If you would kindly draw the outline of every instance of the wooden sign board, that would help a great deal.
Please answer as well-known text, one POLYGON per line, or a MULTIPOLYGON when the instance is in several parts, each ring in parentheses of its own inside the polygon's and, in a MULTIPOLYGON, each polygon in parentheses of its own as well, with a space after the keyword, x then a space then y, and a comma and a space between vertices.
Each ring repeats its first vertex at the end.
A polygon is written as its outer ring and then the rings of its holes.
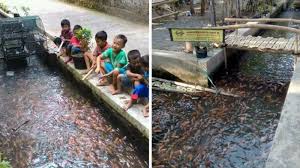
POLYGON ((171 38, 171 41, 175 41, 192 42, 205 42, 220 43, 224 43, 225 41, 225 34, 224 30, 220 29, 221 30, 200 29, 179 28, 170 28, 169 30, 171 38))

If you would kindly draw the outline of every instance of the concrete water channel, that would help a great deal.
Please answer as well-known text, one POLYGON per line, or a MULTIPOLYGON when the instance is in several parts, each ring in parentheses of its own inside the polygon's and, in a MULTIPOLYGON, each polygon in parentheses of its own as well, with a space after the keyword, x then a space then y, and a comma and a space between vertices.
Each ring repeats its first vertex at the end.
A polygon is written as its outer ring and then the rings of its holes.
MULTIPOLYGON (((116 114, 115 110, 120 111, 122 101, 113 97, 106 96, 104 100, 92 94, 93 90, 88 86, 77 81, 75 76, 80 76, 73 66, 64 64, 61 59, 45 66, 41 60, 53 60, 43 54, 40 58, 35 56, 31 57, 31 62, 28 67, 23 62, 7 69, 1 61, 0 78, 0 131, 0 150, 8 159, 14 167, 122 167, 148 167, 148 142, 149 118, 142 117, 141 106, 137 106, 127 112, 123 111, 125 119, 116 114), (15 71, 13 76, 6 75, 7 70, 15 71), (117 102, 111 107, 112 103, 115 98, 117 102)), ((41 9, 40 1, 10 1, 9 6, 30 6, 32 14, 40 15, 44 22, 46 31, 52 35, 59 34, 60 20, 64 18, 69 18, 73 24, 79 24, 91 28, 94 33, 100 30, 107 30, 110 43, 113 35, 124 33, 129 39, 126 51, 138 48, 143 55, 148 53, 148 26, 142 24, 126 21, 122 19, 57 1, 43 1, 44 4, 41 9), (139 46, 135 45, 136 41, 139 41, 139 46)), ((105 88, 96 92, 108 95, 105 88)), ((122 94, 118 97, 128 97, 122 94)), ((54 54, 49 55, 55 58, 54 54)))
MULTIPOLYGON (((211 167, 238 167, 255 168, 266 167, 299 167, 299 155, 298 122, 297 118, 299 110, 297 100, 298 93, 299 69, 294 67, 299 65, 296 61, 294 55, 284 54, 277 54, 257 52, 248 52, 236 51, 229 61, 229 66, 228 75, 223 68, 214 74, 213 77, 216 86, 226 91, 242 95, 241 99, 206 93, 200 93, 198 96, 186 95, 155 91, 153 94, 153 158, 153 164, 157 166, 161 165, 186 167, 184 166, 211 167), (288 86, 293 75, 292 86, 288 86)), ((291 38, 293 34, 280 31, 266 31, 259 34, 265 37, 291 38)), ((300 19, 299 11, 287 10, 276 17, 300 19)))

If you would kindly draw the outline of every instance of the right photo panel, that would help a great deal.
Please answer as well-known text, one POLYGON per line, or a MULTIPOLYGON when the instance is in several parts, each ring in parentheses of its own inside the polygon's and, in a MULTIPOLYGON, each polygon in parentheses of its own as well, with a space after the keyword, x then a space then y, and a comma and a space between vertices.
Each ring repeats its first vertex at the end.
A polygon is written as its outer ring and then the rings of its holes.
POLYGON ((300 69, 298 60, 300 45, 299 39, 300 31, 300 0, 156 0, 152 0, 152 91, 153 95, 152 108, 152 167, 158 167, 239 168, 295 168, 300 167, 300 116, 300 69))

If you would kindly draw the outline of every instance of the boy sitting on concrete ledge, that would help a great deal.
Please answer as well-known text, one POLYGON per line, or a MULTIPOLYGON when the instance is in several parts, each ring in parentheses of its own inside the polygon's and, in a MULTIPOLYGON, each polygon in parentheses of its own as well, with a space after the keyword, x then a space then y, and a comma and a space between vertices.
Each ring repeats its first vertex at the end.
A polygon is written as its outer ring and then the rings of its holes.
POLYGON ((73 29, 73 35, 68 46, 67 45, 66 55, 69 57, 67 61, 64 62, 67 63, 71 61, 72 61, 72 56, 73 54, 77 54, 81 52, 81 46, 80 41, 76 36, 79 31, 83 29, 82 28, 80 25, 75 25, 73 29))
MULTIPOLYGON (((128 64, 128 60, 126 54, 124 50, 122 50, 125 46, 127 41, 127 37, 125 35, 119 34, 114 38, 113 42, 112 47, 108 49, 104 52, 101 55, 101 59, 106 61, 104 63, 104 68, 106 73, 112 74, 112 79, 111 92, 113 95, 118 93, 118 89, 117 88, 118 82, 117 78, 119 74, 123 74, 125 73, 127 64, 128 64)), ((98 84, 99 86, 106 85, 107 81, 107 77, 102 77, 99 82, 98 84)), ((97 73, 101 72, 100 71, 100 67, 97 67, 96 72, 97 73)))
MULTIPOLYGON (((140 63, 144 72, 143 77, 147 86, 147 92, 148 94, 146 98, 149 99, 149 55, 144 55, 144 56, 140 58, 140 63)), ((148 117, 149 115, 149 100, 147 100, 147 103, 143 109, 143 111, 144 117, 148 117)))
POLYGON ((146 55, 142 57, 139 57, 138 62, 138 63, 141 67, 142 68, 140 74, 135 74, 129 71, 128 69, 127 74, 127 75, 133 79, 134 83, 134 89, 131 95, 131 99, 130 100, 125 102, 126 103, 126 107, 125 105, 124 109, 127 110, 134 104, 132 103, 137 103, 142 102, 140 103, 147 102, 147 104, 143 109, 144 118, 149 116, 149 102, 148 104, 149 92, 148 84, 149 76, 149 57, 150 56, 146 55))
POLYGON ((100 69, 100 72, 103 74, 105 74, 104 65, 104 60, 101 60, 101 54, 109 48, 110 48, 110 46, 107 41, 107 33, 104 31, 100 31, 96 33, 95 37, 96 45, 97 45, 93 53, 92 53, 88 51, 84 53, 84 57, 87 68, 87 71, 84 73, 86 73, 94 66, 98 65, 97 66, 97 69, 100 69), (90 64, 92 61, 92 66, 90 64))
POLYGON ((126 68, 126 73, 118 75, 117 81, 118 79, 117 93, 121 93, 123 89, 124 90, 128 90, 131 91, 133 84, 135 80, 139 80, 143 78, 142 76, 143 72, 139 62, 141 57, 139 50, 132 50, 127 53, 129 63, 127 67, 126 68))
POLYGON ((69 20, 67 19, 63 19, 61 22, 61 28, 62 28, 60 37, 56 37, 53 42, 59 47, 61 44, 62 42, 62 47, 60 52, 58 56, 65 55, 66 53, 66 49, 68 45, 70 40, 73 36, 73 34, 71 30, 71 25, 69 20))

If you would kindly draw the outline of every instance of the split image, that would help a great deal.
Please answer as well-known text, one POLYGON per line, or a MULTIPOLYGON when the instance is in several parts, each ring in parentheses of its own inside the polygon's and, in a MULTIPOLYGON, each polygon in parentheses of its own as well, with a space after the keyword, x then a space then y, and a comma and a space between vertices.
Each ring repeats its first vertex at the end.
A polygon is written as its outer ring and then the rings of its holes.
POLYGON ((298 136, 297 131, 299 125, 297 117, 299 111, 297 103, 299 95, 297 74, 298 68, 297 56, 299 52, 299 27, 298 22, 299 16, 299 1, 275 1, 216 0, 166 1, 152 0, 152 69, 153 73, 152 82, 153 95, 152 100, 152 167, 237 167, 241 168, 264 167, 272 168, 277 167, 299 167, 298 144, 295 140, 298 136))
POLYGON ((300 168, 299 155, 299 69, 300 1, 296 0, 115 0, 2 0, 0 7, 0 168, 69 168, 73 167, 110 168, 158 168, 181 167, 218 168, 300 168))

